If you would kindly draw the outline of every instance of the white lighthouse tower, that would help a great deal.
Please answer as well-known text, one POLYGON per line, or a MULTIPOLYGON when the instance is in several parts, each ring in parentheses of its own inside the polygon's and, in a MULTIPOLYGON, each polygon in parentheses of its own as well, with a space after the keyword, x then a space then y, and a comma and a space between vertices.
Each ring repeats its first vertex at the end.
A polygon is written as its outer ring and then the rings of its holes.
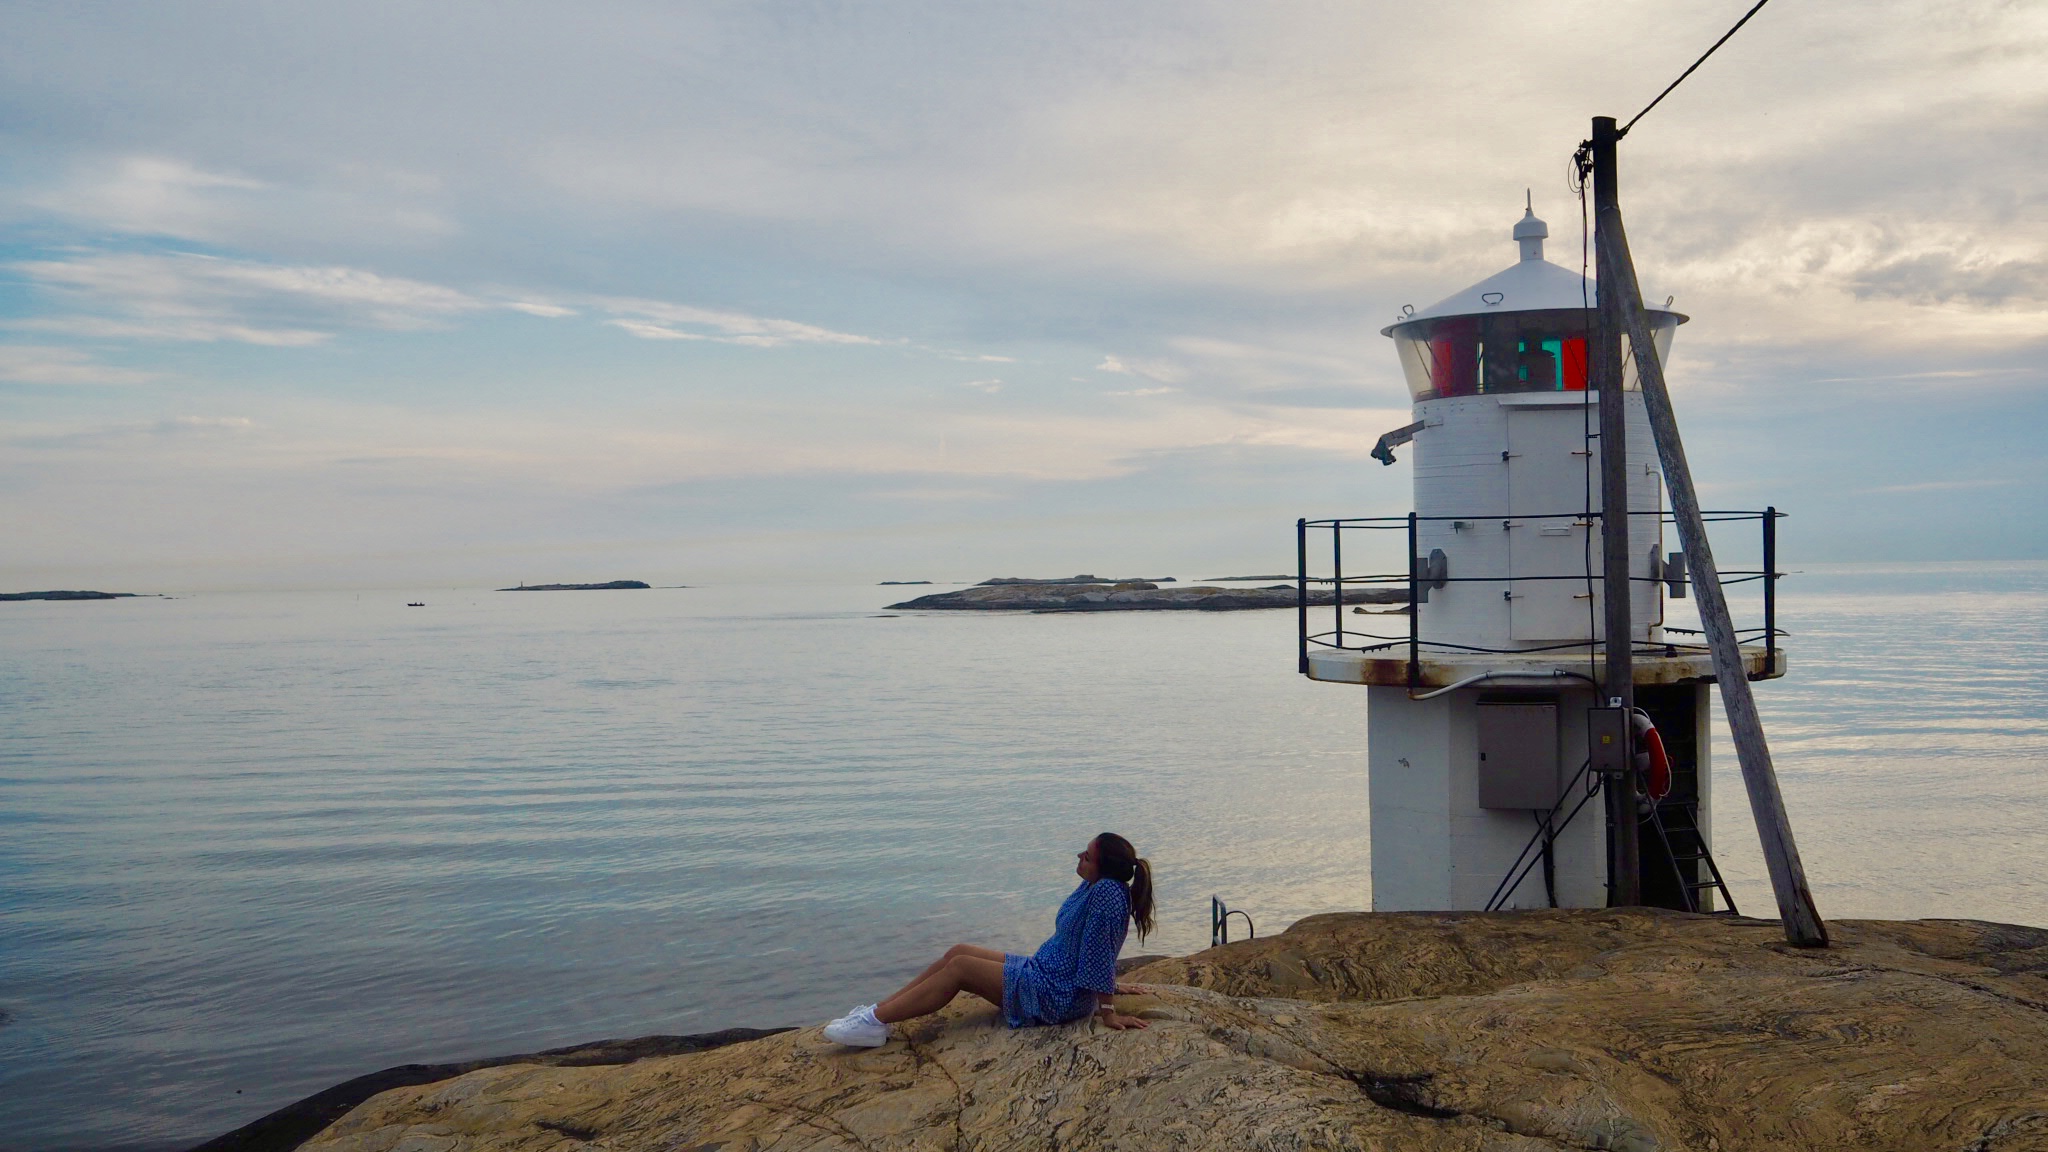
MULTIPOLYGON (((1508 268, 1389 326, 1413 401, 1413 423, 1382 438, 1375 455, 1392 464, 1391 450, 1412 441, 1414 514, 1410 517, 1302 522, 1305 591, 1309 555, 1329 556, 1339 605, 1303 609, 1302 670, 1314 680, 1366 686, 1374 910, 1596 907, 1610 903, 1612 816, 1592 792, 1629 783, 1601 772, 1600 742, 1612 738, 1588 713, 1603 706, 1602 457, 1610 449, 1625 454, 1634 705, 1653 721, 1669 758, 1669 793, 1632 799, 1639 822, 1641 897, 1644 903, 1705 910, 1726 897, 1709 853, 1709 696, 1715 667, 1691 617, 1666 624, 1667 599, 1685 594, 1683 557, 1666 548, 1660 468, 1632 357, 1624 353, 1625 444, 1602 444, 1590 354, 1600 319, 1593 281, 1544 259, 1545 224, 1530 211, 1512 229, 1520 258, 1508 268), (1409 571, 1383 578, 1344 574, 1341 558, 1386 542, 1388 532, 1406 533, 1409 571), (1359 616, 1342 596, 1374 582, 1408 587, 1412 615, 1359 616)), ((1785 664, 1766 642, 1740 648, 1751 679, 1781 675, 1785 664)), ((1661 361, 1685 315, 1649 308, 1644 315, 1661 361)), ((1771 514, 1758 514, 1769 542, 1771 514)))

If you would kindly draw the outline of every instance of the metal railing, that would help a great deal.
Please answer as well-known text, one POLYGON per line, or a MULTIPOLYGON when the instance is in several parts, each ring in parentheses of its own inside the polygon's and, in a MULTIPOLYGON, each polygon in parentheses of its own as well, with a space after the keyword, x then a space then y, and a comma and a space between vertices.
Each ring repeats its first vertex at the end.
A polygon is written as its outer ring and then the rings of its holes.
MULTIPOLYGON (((1455 583, 1510 584, 1523 581, 1569 580, 1600 584, 1598 555, 1589 553, 1585 571, 1561 574, 1513 574, 1453 575, 1419 552, 1420 526, 1431 522, 1474 523, 1493 520, 1513 521, 1566 520, 1589 527, 1600 520, 1600 513, 1575 512, 1533 515, 1392 516, 1297 521, 1297 567, 1299 672, 1308 673, 1310 652, 1317 647, 1364 652, 1406 648, 1410 689, 1418 687, 1422 649, 1486 653, 1519 653, 1599 649, 1602 641, 1589 639, 1528 648, 1502 649, 1435 641, 1422 636, 1420 605, 1427 600, 1427 590, 1455 583), (1406 595, 1407 636, 1384 636, 1355 627, 1346 629, 1346 588, 1367 586, 1403 587, 1406 595), (1406 531, 1408 564, 1405 572, 1346 575, 1342 564, 1345 533, 1406 531), (1331 629, 1316 632, 1311 623, 1310 586, 1331 588, 1331 629), (1328 576, 1310 575, 1311 537, 1328 531, 1330 568, 1328 576)), ((1726 510, 1702 512, 1706 523, 1760 521, 1761 569, 1720 569, 1722 586, 1762 581, 1762 626, 1737 630, 1738 639, 1764 641, 1766 678, 1777 673, 1775 639, 1786 634, 1778 629, 1774 588, 1783 574, 1777 570, 1776 522, 1785 516, 1773 506, 1760 511, 1726 510)), ((1679 597, 1692 578, 1681 568, 1663 575, 1631 577, 1632 583, 1663 583, 1679 597)), ((1648 654, 1675 655, 1678 648, 1706 650, 1706 644, 1634 641, 1635 650, 1648 654)), ((1670 512, 1631 512, 1630 516, 1657 516, 1662 524, 1676 524, 1670 512)), ((1700 630, 1666 626, 1665 632, 1700 636, 1700 630)), ((1348 606, 1362 607, 1363 597, 1348 606)))

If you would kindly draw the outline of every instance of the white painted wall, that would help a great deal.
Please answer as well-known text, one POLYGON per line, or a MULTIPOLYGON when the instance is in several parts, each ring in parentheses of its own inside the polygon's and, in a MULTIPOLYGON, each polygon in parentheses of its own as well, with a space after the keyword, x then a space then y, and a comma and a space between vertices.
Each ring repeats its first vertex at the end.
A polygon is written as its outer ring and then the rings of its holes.
MULTIPOLYGON (((1533 648, 1599 636, 1604 616, 1598 524, 1552 516, 1601 508, 1598 439, 1589 449, 1584 430, 1598 422, 1583 393, 1513 393, 1426 400, 1414 405, 1415 418, 1426 426, 1414 439, 1414 500, 1419 517, 1453 517, 1420 522, 1416 552, 1445 551, 1449 575, 1458 581, 1431 592, 1420 619, 1425 639, 1487 648, 1533 648), (1524 578, 1588 573, 1593 581, 1524 578)), ((1631 575, 1653 576, 1653 556, 1662 556, 1661 479, 1642 395, 1624 392, 1628 428, 1629 509, 1654 515, 1632 516, 1630 528, 1631 575)), ((1633 585, 1631 602, 1634 639, 1657 640, 1663 618, 1662 587, 1644 581, 1633 585)))
MULTIPOLYGON (((1464 689, 1429 700, 1411 701, 1402 687, 1368 687, 1368 751, 1373 909, 1377 911, 1482 909, 1537 826, 1529 811, 1481 809, 1478 804, 1477 702, 1503 696, 1480 688, 1464 689)), ((1587 804, 1556 843, 1558 901, 1564 907, 1604 907, 1605 843, 1604 810, 1597 799, 1587 804)), ((1559 706, 1559 750, 1564 778, 1570 779, 1586 757, 1584 711, 1594 703, 1591 688, 1551 694, 1559 706)), ((1527 908, 1549 906, 1538 866, 1505 906, 1527 908)))

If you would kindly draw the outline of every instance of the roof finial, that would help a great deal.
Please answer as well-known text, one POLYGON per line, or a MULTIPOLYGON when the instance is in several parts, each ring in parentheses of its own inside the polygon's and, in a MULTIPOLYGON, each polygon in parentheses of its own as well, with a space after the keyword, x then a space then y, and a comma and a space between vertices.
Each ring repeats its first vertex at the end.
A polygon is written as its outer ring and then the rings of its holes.
POLYGON ((1525 217, 1514 226, 1512 236, 1520 244, 1522 261, 1543 260, 1543 241, 1548 235, 1547 224, 1533 215, 1533 191, 1525 188, 1525 217))

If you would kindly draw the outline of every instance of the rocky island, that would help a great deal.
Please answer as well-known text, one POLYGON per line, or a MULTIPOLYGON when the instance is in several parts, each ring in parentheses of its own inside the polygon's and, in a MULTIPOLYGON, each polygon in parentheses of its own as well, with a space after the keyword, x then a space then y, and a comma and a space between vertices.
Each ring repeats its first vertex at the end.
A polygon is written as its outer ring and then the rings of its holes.
MULTIPOLYGON (((1294 583, 1257 588, 1227 588, 1205 585, 1163 588, 1150 581, 1103 583, 992 581, 960 590, 933 594, 887 606, 890 610, 1079 611, 1192 610, 1213 611, 1297 607, 1298 593, 1294 583)), ((1345 603, 1406 603, 1406 588, 1348 589, 1344 595, 1345 603)), ((1324 606, 1334 603, 1331 590, 1311 588, 1309 604, 1324 606)))
POLYGON ((648 589, 652 586, 645 582, 634 580, 616 580, 602 583, 528 585, 523 583, 515 587, 496 589, 502 591, 597 590, 634 589, 648 589))
POLYGON ((1639 909, 1482 913, 1343 913, 1306 918, 1282 934, 1140 965, 1125 977, 1147 987, 1119 1004, 1149 1021, 1146 1031, 1110 1032, 1090 1022, 1010 1031, 991 1007, 964 997, 945 1012, 898 1028, 887 1047, 860 1051, 827 1043, 814 1026, 689 1053, 577 1068, 536 1058, 382 1092, 357 1106, 303 1146, 321 1152, 481 1152, 486 1149, 892 1150, 1023 1149, 1494 1152, 1922 1149, 2005 1152, 2048 1147, 2048 930, 1963 920, 1832 921, 1830 949, 1792 949, 1774 921, 1639 909))
POLYGON ((114 593, 86 590, 48 590, 42 591, 11 593, 0 593, 0 601, 29 601, 38 600, 53 601, 104 600, 122 598, 137 598, 141 594, 127 593, 114 593))
POLYGON ((980 583, 991 586, 1014 585, 1077 585, 1133 583, 1141 582, 1158 583, 1176 583, 1175 577, 1143 578, 1103 578, 1087 574, 1082 574, 1071 577, 1053 578, 1029 578, 1011 577, 991 578, 980 583))

